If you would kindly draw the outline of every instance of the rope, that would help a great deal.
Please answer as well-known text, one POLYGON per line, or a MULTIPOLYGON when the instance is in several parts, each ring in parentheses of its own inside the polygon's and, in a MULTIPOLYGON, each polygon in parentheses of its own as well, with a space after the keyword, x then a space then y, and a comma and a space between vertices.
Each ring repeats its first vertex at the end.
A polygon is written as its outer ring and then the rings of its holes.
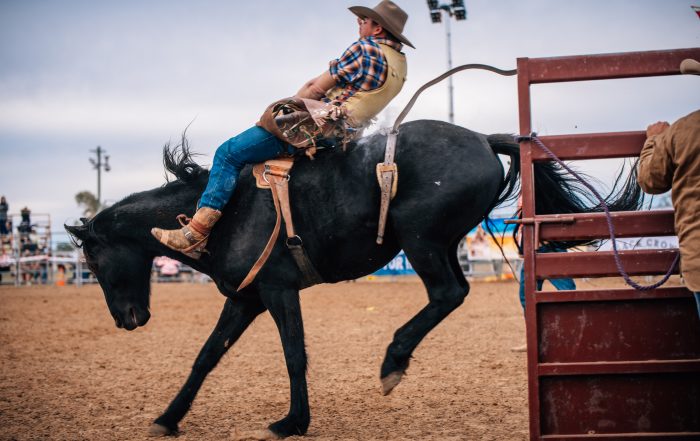
POLYGON ((661 280, 651 285, 640 285, 630 278, 629 274, 625 270, 622 263, 616 243, 615 232, 609 208, 605 201, 595 188, 590 184, 584 180, 573 170, 553 153, 550 149, 546 147, 534 132, 529 136, 518 136, 514 137, 517 142, 527 141, 531 140, 545 152, 545 154, 555 161, 566 170, 595 195, 604 211, 612 244, 615 263, 618 271, 628 285, 640 291, 646 291, 658 288, 666 282, 670 277, 680 258, 680 253, 677 254, 671 266, 661 280))
POLYGON ((409 102, 402 111, 396 120, 392 128, 392 132, 398 132, 398 127, 414 105, 419 95, 426 89, 454 74, 460 71, 470 69, 478 69, 490 71, 505 76, 512 76, 517 74, 517 69, 507 70, 499 69, 489 65, 481 64, 466 64, 454 68, 446 72, 425 84, 417 90, 409 102))

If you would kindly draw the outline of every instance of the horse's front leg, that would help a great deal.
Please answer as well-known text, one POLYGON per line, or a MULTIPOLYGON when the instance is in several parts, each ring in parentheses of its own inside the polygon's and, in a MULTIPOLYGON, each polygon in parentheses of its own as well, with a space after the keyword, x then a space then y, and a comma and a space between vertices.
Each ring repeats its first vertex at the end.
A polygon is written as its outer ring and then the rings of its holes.
POLYGON ((310 422, 310 415, 306 377, 307 359, 305 349, 303 324, 298 290, 276 287, 260 287, 260 294, 263 302, 273 318, 279 330, 290 381, 290 410, 286 417, 270 425, 268 429, 275 437, 283 437, 305 434, 310 422))
POLYGON ((221 358, 252 322, 265 308, 259 298, 238 298, 227 299, 219 319, 212 333, 201 350, 195 361, 190 374, 184 385, 163 414, 156 419, 150 429, 150 435, 155 436, 172 435, 177 433, 179 421, 183 418, 189 409, 197 393, 210 371, 214 368, 221 358))

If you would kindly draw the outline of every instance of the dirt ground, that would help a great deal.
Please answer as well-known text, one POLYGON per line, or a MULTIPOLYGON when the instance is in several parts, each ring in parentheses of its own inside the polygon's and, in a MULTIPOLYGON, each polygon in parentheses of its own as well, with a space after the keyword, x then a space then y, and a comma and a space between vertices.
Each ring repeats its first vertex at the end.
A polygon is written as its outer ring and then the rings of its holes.
MULTIPOLYGON (((301 293, 309 363, 308 377, 312 420, 307 436, 292 439, 327 440, 526 440, 527 430, 526 354, 510 352, 509 348, 524 343, 524 324, 515 282, 474 283, 466 302, 423 340, 402 383, 387 397, 380 395, 379 368, 386 348, 396 330, 426 304, 426 294, 418 279, 393 282, 359 282, 317 286, 301 293)), ((130 333, 115 327, 98 286, 0 288, 0 440, 146 440, 149 423, 163 411, 183 383, 200 348, 213 327, 224 301, 212 284, 154 284, 149 324, 130 333)), ((209 376, 186 418, 180 423, 180 440, 226 440, 235 432, 261 429, 285 415, 288 408, 289 384, 278 334, 269 313, 261 315, 209 376)))

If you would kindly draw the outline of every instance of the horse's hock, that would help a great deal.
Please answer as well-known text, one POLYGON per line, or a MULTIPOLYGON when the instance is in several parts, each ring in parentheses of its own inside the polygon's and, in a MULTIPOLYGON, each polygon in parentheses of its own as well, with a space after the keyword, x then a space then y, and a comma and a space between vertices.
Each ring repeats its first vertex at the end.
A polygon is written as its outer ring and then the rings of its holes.
MULTIPOLYGON (((598 277, 618 275, 611 251, 540 254, 536 252, 535 236, 542 240, 564 240, 602 238, 609 236, 604 214, 573 215, 574 224, 551 223, 559 215, 535 216, 533 162, 551 160, 533 141, 522 142, 521 162, 523 197, 523 219, 535 220, 523 229, 524 243, 530 425, 530 439, 562 440, 567 439, 700 439, 700 324, 691 293, 686 288, 664 287, 642 292, 631 288, 548 292, 536 291, 536 279, 567 277, 598 277)), ((669 75, 678 75, 681 61, 687 58, 700 59, 700 48, 676 50, 518 60, 518 75, 520 132, 523 137, 532 132, 530 84, 669 75)), ((573 160, 630 157, 638 156, 645 141, 644 131, 540 137, 560 159, 573 160)), ((613 213, 612 221, 618 237, 632 237, 674 235, 673 211, 613 213)), ((636 250, 621 252, 622 264, 631 276, 664 274, 673 263, 678 250, 636 250)))

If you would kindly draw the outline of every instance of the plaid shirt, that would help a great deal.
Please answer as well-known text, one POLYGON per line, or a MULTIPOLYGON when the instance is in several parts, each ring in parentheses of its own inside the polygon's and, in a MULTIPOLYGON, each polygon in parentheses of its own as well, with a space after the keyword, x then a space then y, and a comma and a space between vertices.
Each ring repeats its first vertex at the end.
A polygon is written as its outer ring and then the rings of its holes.
POLYGON ((387 45, 400 52, 404 45, 384 38, 366 37, 357 41, 345 50, 341 57, 329 63, 329 71, 337 86, 344 89, 344 92, 336 99, 342 103, 359 91, 369 91, 380 87, 385 83, 387 72, 387 62, 378 43, 387 45))

